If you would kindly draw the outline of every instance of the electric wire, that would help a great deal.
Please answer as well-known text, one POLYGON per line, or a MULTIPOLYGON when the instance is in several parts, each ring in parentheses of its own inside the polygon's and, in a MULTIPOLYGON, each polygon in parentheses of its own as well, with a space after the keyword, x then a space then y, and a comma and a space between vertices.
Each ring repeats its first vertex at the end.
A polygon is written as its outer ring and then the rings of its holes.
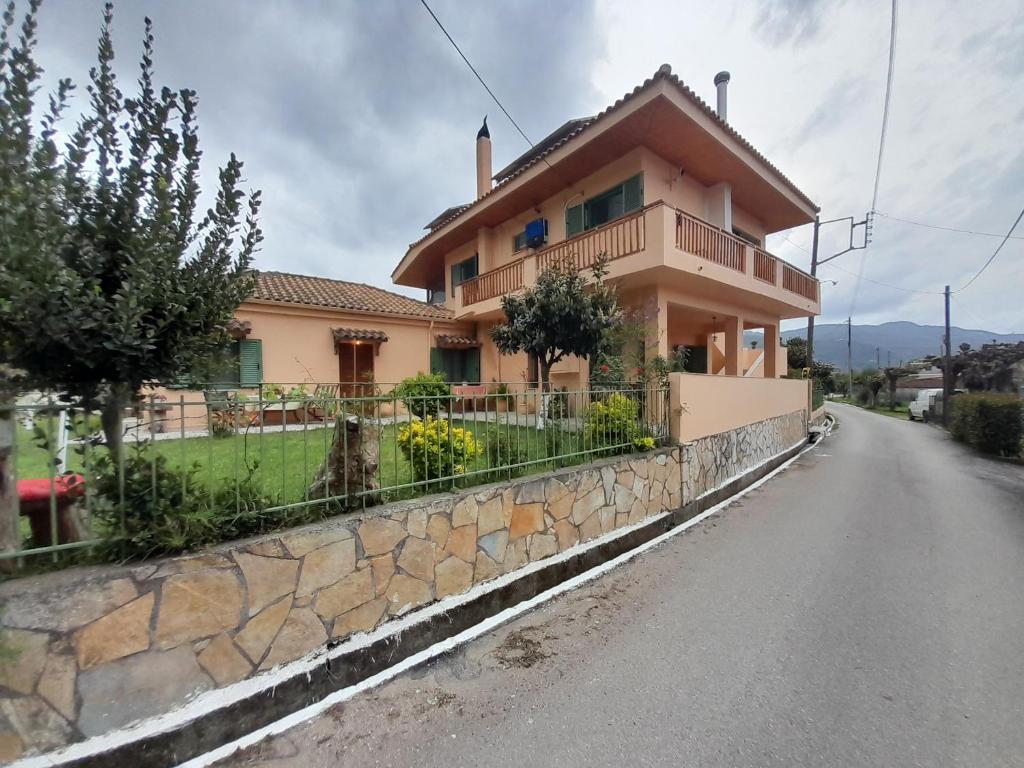
POLYGON ((963 285, 954 292, 962 292, 977 280, 985 271, 998 255, 1006 243, 1012 236, 1024 215, 1024 207, 1017 216, 1013 224, 993 253, 977 272, 963 285))
MULTIPOLYGON (((898 217, 879 211, 873 211, 878 215, 890 220, 927 228, 952 232, 982 236, 995 237, 1005 237, 1001 234, 949 227, 922 222, 898 217)), ((1015 236, 1009 239, 1015 239, 1024 240, 1024 236, 1015 236)))

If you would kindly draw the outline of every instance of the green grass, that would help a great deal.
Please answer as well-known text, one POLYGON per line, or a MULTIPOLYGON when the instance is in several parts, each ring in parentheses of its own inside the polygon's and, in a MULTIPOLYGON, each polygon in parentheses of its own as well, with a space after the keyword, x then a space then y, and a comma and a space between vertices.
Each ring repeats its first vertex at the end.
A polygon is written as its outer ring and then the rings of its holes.
MULTIPOLYGON (((260 433, 257 428, 224 437, 204 437, 159 440, 152 443, 153 450, 167 458, 170 465, 176 467, 198 466, 198 479, 211 487, 230 487, 252 469, 264 492, 283 504, 300 502, 329 449, 334 431, 325 427, 301 431, 260 433)), ((492 471, 486 450, 467 464, 466 476, 446 483, 446 487, 462 487, 490 482, 505 476, 541 471, 546 468, 577 463, 594 458, 593 454, 549 459, 545 433, 533 427, 476 423, 455 418, 452 426, 468 428, 484 448, 500 434, 512 445, 517 446, 522 462, 539 462, 501 471, 492 471)), ((387 489, 412 483, 411 467, 397 446, 397 432, 402 426, 388 425, 381 429, 378 477, 380 488, 387 489)), ((17 477, 21 479, 49 477, 50 453, 38 445, 33 433, 19 427, 17 441, 17 477)), ((84 452, 68 447, 68 466, 60 471, 81 472, 86 463, 106 450, 101 447, 86 448, 84 452)), ((556 445, 555 455, 581 449, 579 433, 564 433, 561 445, 556 445)), ((385 501, 419 495, 425 492, 424 487, 394 490, 383 495, 385 501)))

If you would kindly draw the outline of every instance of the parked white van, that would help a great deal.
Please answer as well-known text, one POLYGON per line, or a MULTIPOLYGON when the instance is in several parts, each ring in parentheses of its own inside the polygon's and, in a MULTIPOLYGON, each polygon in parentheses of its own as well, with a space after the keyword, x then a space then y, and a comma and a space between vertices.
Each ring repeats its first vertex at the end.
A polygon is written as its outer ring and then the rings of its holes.
POLYGON ((908 417, 910 421, 919 420, 926 422, 930 419, 937 398, 941 398, 943 392, 942 388, 920 389, 916 399, 909 404, 908 409, 908 417))

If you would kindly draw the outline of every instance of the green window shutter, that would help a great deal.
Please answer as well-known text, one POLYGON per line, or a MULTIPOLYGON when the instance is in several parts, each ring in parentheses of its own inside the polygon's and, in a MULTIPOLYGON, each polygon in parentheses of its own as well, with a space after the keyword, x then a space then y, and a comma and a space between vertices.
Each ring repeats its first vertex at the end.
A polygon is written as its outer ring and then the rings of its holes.
POLYGON ((443 350, 438 348, 430 348, 430 366, 431 374, 438 374, 436 373, 446 374, 444 362, 443 350))
POLYGON ((465 351, 465 378, 468 383, 472 384, 476 384, 480 382, 480 348, 470 349, 465 351))
POLYGON ((566 209, 566 238, 571 237, 582 232, 584 227, 583 216, 583 203, 566 209))
POLYGON ((639 174, 625 181, 623 185, 624 197, 624 213, 628 213, 643 207, 643 175, 639 174))
POLYGON ((261 340, 252 340, 246 339, 239 342, 239 385, 245 387, 256 387, 262 384, 263 375, 262 344, 261 340))

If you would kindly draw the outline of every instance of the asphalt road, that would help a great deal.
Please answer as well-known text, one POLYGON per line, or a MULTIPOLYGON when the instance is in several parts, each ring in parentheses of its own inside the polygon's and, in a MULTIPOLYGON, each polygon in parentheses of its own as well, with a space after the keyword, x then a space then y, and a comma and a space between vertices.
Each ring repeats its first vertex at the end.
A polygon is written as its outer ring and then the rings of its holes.
POLYGON ((780 475, 718 514, 647 554, 432 663, 220 764, 225 767, 514 766, 1024 766, 1024 467, 975 457, 933 426, 909 423, 843 406, 833 407, 841 422, 834 434, 780 475))

